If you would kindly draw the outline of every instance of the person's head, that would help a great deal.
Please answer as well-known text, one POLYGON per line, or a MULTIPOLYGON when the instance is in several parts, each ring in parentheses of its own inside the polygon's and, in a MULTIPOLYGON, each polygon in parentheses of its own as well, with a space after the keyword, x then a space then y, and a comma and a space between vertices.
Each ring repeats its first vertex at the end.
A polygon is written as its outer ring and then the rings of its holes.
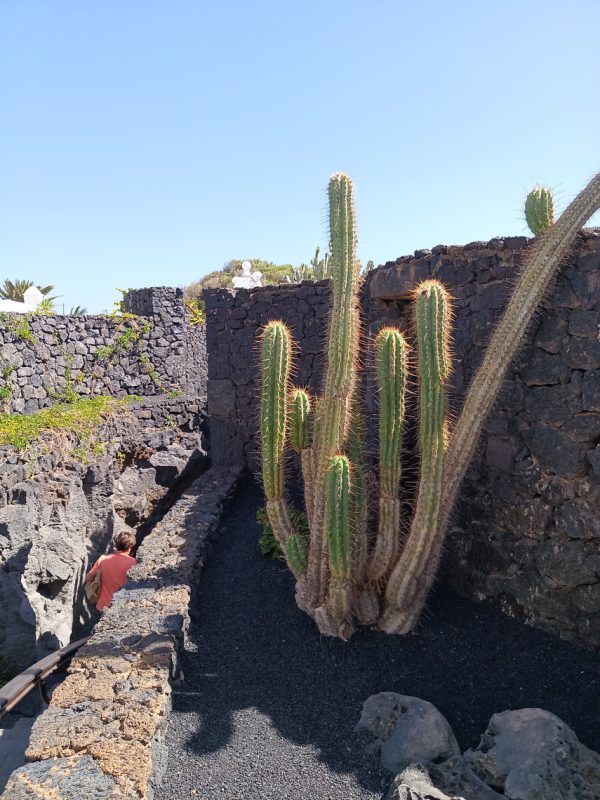
POLYGON ((127 553, 131 551, 136 544, 136 539, 135 534, 127 531, 122 531, 116 536, 114 541, 116 550, 119 552, 123 552, 127 553))

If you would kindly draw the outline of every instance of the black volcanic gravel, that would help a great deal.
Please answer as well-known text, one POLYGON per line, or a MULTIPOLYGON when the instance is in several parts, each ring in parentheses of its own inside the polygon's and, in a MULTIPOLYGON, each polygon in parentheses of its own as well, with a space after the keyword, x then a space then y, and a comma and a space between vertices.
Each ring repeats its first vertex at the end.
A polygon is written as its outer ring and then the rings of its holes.
POLYGON ((174 706, 167 738, 169 757, 167 772, 155 800, 181 800, 192 796, 207 800, 346 800, 380 798, 390 780, 379 773, 375 758, 362 753, 353 730, 366 697, 381 691, 393 691, 429 700, 447 717, 463 750, 476 745, 492 713, 525 707, 543 707, 564 719, 587 746, 600 751, 600 662, 597 656, 509 618, 492 606, 476 605, 439 586, 419 629, 406 637, 388 636, 375 631, 360 631, 348 644, 320 636, 312 621, 295 606, 292 578, 281 562, 261 557, 256 544, 260 533, 254 515, 263 502, 259 488, 247 483, 235 498, 220 539, 201 577, 196 621, 191 625, 191 647, 184 657, 185 682, 174 691, 174 706))

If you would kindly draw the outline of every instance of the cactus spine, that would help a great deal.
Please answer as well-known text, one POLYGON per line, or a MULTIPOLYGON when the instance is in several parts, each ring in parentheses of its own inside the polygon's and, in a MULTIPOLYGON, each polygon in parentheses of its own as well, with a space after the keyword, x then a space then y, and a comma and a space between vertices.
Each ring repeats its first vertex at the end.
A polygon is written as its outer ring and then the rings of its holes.
POLYGON ((539 236, 547 230, 554 222, 553 196, 550 190, 543 187, 536 187, 527 194, 525 205, 525 215, 527 223, 534 236, 539 236))

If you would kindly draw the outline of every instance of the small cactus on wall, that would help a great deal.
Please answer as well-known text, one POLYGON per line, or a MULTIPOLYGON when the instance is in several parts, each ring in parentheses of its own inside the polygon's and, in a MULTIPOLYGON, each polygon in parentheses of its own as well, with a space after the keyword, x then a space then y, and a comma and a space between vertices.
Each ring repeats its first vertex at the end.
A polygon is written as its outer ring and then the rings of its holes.
POLYGON ((321 632, 348 640, 358 624, 377 625, 388 633, 405 633, 414 628, 423 609, 437 569, 448 519, 482 428, 528 324, 575 236, 600 204, 600 175, 596 176, 556 222, 532 246, 512 296, 468 392, 459 418, 452 431, 448 422, 446 388, 450 373, 451 303, 447 290, 437 281, 427 280, 414 288, 413 307, 418 352, 412 359, 403 332, 391 327, 379 331, 374 343, 379 402, 379 500, 377 514, 369 514, 358 368, 363 353, 359 307, 360 280, 356 246, 353 187, 349 177, 339 172, 329 182, 331 269, 334 302, 329 325, 324 386, 321 396, 312 399, 304 389, 291 387, 293 342, 286 326, 278 320, 267 324, 262 333, 261 362, 262 384, 261 425, 263 481, 270 524, 296 580, 296 598, 299 606, 314 618, 321 632), (403 519, 400 498, 402 437, 405 424, 406 394, 411 361, 415 362, 419 399, 419 483, 411 521, 403 519), (298 530, 285 498, 283 475, 285 445, 289 442, 300 455, 309 533, 298 530), (368 530, 368 520, 376 516, 376 530, 368 530))
POLYGON ((527 223, 534 236, 539 236, 547 230, 554 222, 554 212, 553 197, 551 191, 545 187, 538 186, 531 190, 527 196, 525 204, 525 215, 527 223))

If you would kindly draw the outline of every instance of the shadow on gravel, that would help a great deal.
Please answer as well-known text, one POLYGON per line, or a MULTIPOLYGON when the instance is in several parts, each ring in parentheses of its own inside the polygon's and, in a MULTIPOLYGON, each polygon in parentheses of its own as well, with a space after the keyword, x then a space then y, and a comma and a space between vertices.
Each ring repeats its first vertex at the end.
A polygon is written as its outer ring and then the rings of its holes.
MULTIPOLYGON (((312 621, 295 606, 292 578, 281 562, 261 557, 256 544, 260 533, 254 517, 263 497, 256 486, 247 482, 238 494, 226 518, 221 538, 202 576, 198 594, 198 615, 190 632, 197 652, 187 652, 184 659, 185 685, 174 696, 174 712, 199 713, 200 725, 187 739, 186 746, 192 754, 216 754, 233 736, 232 714, 241 709, 254 709, 270 718, 279 735, 299 745, 312 745, 331 771, 353 773, 367 790, 381 792, 374 756, 367 757, 360 749, 353 731, 365 699, 373 693, 389 690, 420 697, 434 703, 448 719, 463 749, 476 745, 493 712, 524 707, 542 707, 558 715, 573 728, 583 743, 600 751, 600 728, 597 715, 600 704, 600 666, 597 656, 506 617, 495 608, 471 603, 439 586, 419 630, 406 637, 387 636, 375 631, 361 631, 348 644, 320 636, 312 621)), ((238 736, 251 755, 260 757, 260 747, 277 746, 252 737, 252 730, 238 736)))

